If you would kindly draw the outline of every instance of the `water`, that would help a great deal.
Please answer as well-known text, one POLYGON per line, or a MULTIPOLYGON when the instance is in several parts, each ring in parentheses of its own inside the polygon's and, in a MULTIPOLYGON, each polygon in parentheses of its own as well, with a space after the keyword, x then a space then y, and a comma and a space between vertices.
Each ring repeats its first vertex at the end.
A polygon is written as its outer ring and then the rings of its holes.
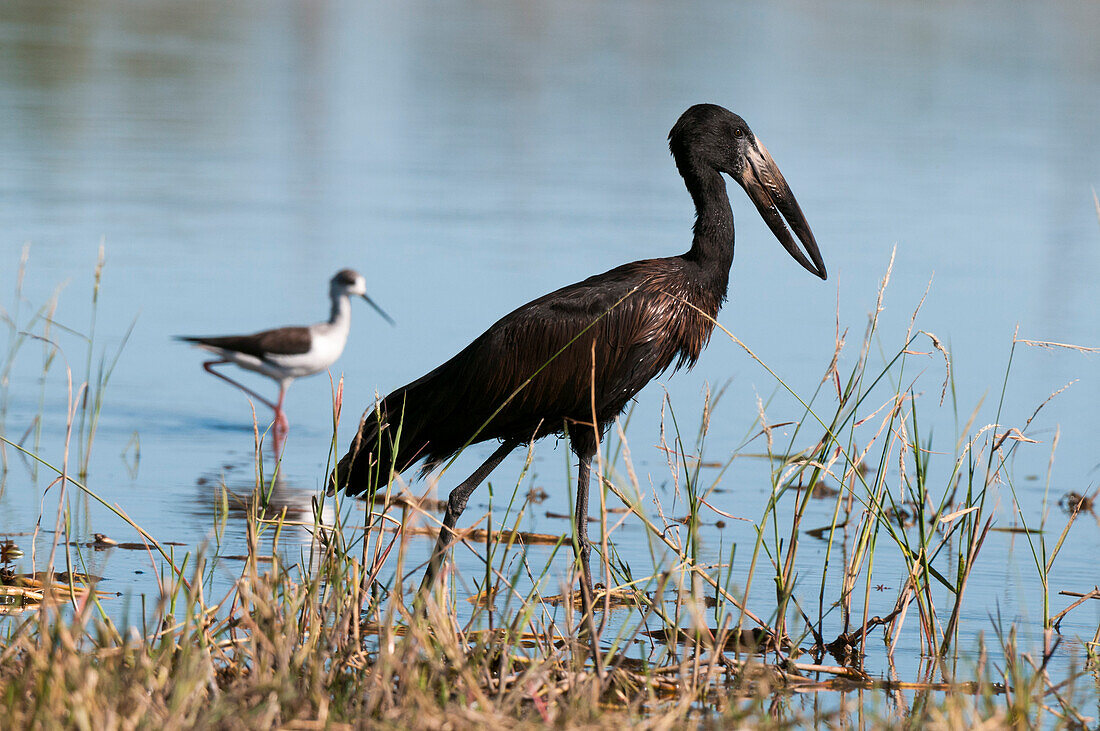
MULTIPOLYGON (((631 259, 680 253, 689 246, 692 209, 664 144, 667 131, 684 107, 705 100, 740 112, 771 149, 813 227, 830 272, 828 284, 812 279, 783 253, 741 192, 731 187, 739 241, 729 300, 719 319, 803 394, 813 391, 832 355, 836 318, 858 339, 893 248, 898 251, 881 330, 899 339, 931 278, 919 325, 940 337, 953 354, 961 422, 984 397, 977 425, 992 422, 1015 328, 1025 338, 1100 346, 1093 282, 1100 271, 1100 231, 1090 189, 1099 183, 1100 5, 1081 3, 818 3, 792 1, 743 3, 233 3, 5 3, 0 15, 0 301, 11 312, 20 247, 31 242, 23 318, 64 282, 55 321, 84 334, 89 331, 92 272, 101 241, 108 252, 96 323, 94 362, 113 354, 137 317, 108 388, 88 482, 154 535, 193 547, 211 540, 217 483, 246 494, 254 480, 250 413, 245 399, 200 371, 201 354, 169 340, 173 334, 218 334, 321 319, 329 276, 346 265, 366 273, 370 294, 399 321, 393 329, 365 307, 355 308, 351 340, 340 364, 349 414, 450 357, 499 316, 539 294, 631 259)), ((1013 468, 1025 514, 1039 520, 1051 441, 1060 434, 1049 493, 1096 489, 1100 390, 1095 355, 1023 348, 1016 352, 1002 422, 1019 427, 1053 390, 1077 381, 1042 411, 1028 433, 1044 443, 1021 452, 1013 468)), ((720 333, 694 370, 650 386, 639 398, 628 436, 643 486, 668 487, 668 467, 656 446, 661 399, 667 389, 681 424, 698 425, 704 388, 730 384, 708 436, 708 454, 720 460, 740 442, 776 382, 720 333)), ((987 629, 990 611, 1037 626, 1041 610, 1030 551, 1019 535, 994 534, 971 582, 965 636, 987 629)), ((329 379, 320 376, 293 384, 287 405, 292 423, 278 499, 301 510, 317 492, 325 471, 331 419, 329 379)), ((18 440, 42 412, 42 453, 59 462, 66 394, 60 361, 41 386, 42 344, 22 348, 11 376, 5 435, 18 440)), ((8 451, 8 471, 0 485, 0 536, 30 531, 41 509, 49 476, 8 451)), ((527 483, 552 494, 523 527, 561 533, 566 524, 543 513, 566 511, 567 450, 544 440, 527 483)), ((1052 589, 1091 589, 1100 535, 1092 515, 1075 525, 1052 574, 1052 589)), ((144 553, 91 553, 124 608, 154 589, 144 553)), ((745 461, 723 476, 720 508, 755 519, 768 496, 763 466, 745 461)), ((944 373, 934 351, 919 382, 938 447, 953 451, 955 419, 931 408, 944 373)), ((133 530, 92 502, 78 518, 78 529, 136 541, 133 530)), ((733 541, 751 547, 748 530, 735 522, 706 534, 704 553, 715 559, 733 541)), ((644 533, 628 521, 618 534, 619 551, 649 565, 644 533)), ((66 361, 82 377, 87 347, 80 337, 54 330, 66 361)), ((493 475, 498 512, 520 468, 517 454, 493 475)), ((1062 625, 1068 635, 1092 636, 1097 609, 1081 608, 1062 625)), ((483 445, 446 473, 442 492, 488 453, 483 445)), ((768 409, 775 422, 800 414, 781 392, 768 409)), ((822 554, 807 542, 804 581, 813 582, 822 554)), ((226 553, 242 553, 238 522, 223 537, 226 553)), ((875 574, 896 591, 900 568, 887 562, 875 574)), ((489 492, 482 487, 463 522, 484 513, 489 492)), ((1001 523, 1011 522, 1010 495, 1001 491, 1001 523)), ((896 594, 884 591, 872 612, 887 612, 896 594)), ((762 589, 753 604, 765 615, 772 600, 762 589)), ((811 513, 824 524, 831 507, 811 513)))

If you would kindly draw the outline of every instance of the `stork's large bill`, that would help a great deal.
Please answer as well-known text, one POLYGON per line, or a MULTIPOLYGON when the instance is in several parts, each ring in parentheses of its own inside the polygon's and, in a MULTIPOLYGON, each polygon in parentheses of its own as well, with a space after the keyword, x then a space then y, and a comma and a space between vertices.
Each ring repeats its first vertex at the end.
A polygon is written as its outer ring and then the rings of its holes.
POLYGON ((773 233, 789 254, 806 269, 822 279, 827 279, 827 272, 812 232, 787 182, 765 146, 755 138, 747 153, 747 162, 738 181, 748 194, 773 233), (793 239, 789 231, 793 231, 805 249, 805 254, 793 239))

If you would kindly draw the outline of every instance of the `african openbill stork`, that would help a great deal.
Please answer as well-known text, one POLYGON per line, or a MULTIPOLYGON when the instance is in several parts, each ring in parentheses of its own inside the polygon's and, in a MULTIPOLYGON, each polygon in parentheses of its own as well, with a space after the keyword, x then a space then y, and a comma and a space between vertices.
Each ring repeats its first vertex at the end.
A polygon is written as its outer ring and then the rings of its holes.
POLYGON ((699 104, 686 110, 669 133, 669 148, 697 210, 691 249, 680 256, 632 262, 542 296, 503 317, 454 357, 422 377, 390 393, 367 412, 347 454, 339 462, 330 487, 354 495, 372 492, 422 459, 426 473, 472 443, 498 439, 500 447, 450 494, 442 528, 420 589, 429 590, 453 538, 453 529, 475 487, 517 446, 551 434, 567 435, 579 460, 576 503, 577 556, 583 573, 582 606, 590 612, 592 592, 587 526, 590 465, 600 437, 624 407, 651 380, 671 367, 693 366, 710 337, 716 315, 726 296, 734 249, 734 221, 722 173, 729 175, 743 187, 782 246, 804 268, 824 280, 827 273, 812 233, 790 189, 771 156, 741 117, 717 105, 699 104), (805 255, 792 238, 788 224, 805 248, 805 255))

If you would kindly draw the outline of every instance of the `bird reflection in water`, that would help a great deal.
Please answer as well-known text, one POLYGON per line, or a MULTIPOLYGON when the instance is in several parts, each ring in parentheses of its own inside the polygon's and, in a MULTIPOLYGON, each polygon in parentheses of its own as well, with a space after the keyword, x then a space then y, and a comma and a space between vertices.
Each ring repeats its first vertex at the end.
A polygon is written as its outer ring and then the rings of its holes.
MULTIPOLYGON (((198 478, 192 514, 213 527, 212 540, 218 548, 218 554, 224 558, 245 558, 249 550, 249 525, 278 529, 278 545, 283 550, 296 552, 300 548, 312 545, 316 549, 322 548, 317 529, 334 526, 336 515, 334 501, 316 501, 316 491, 299 488, 288 482, 279 471, 273 476, 256 477, 251 465, 242 465, 239 472, 231 464, 198 478), (245 472, 253 472, 251 480, 245 477, 245 472)), ((260 541, 270 541, 275 535, 273 530, 269 535, 260 535, 260 541)), ((260 553, 267 553, 271 543, 263 548, 257 547, 260 553)))

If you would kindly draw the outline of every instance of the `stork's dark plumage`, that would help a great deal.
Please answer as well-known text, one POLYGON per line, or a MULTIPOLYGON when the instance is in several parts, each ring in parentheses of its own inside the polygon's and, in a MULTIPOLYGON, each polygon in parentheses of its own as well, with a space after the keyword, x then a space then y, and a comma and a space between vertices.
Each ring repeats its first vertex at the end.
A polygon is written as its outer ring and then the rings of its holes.
POLYGON ((577 531, 586 609, 592 596, 586 521, 590 463, 600 436, 625 406, 651 380, 669 368, 694 365, 710 336, 714 318, 725 298, 734 251, 733 217, 722 173, 732 176, 746 191, 782 246, 807 270, 825 280, 826 271, 812 233, 794 197, 770 155, 740 117, 717 105, 693 105, 680 117, 669 135, 670 150, 697 209, 691 250, 681 256, 632 262, 543 296, 506 315, 454 357, 426 375, 388 395, 368 411, 348 453, 339 461, 334 485, 352 495, 371 492, 422 459, 427 471, 472 443, 498 439, 502 444, 484 464, 451 493, 441 532, 424 580, 424 588, 431 585, 453 535, 451 531, 473 490, 514 447, 546 435, 567 433, 579 461, 577 496, 577 531), (802 243, 805 254, 792 239, 787 224, 802 243))

